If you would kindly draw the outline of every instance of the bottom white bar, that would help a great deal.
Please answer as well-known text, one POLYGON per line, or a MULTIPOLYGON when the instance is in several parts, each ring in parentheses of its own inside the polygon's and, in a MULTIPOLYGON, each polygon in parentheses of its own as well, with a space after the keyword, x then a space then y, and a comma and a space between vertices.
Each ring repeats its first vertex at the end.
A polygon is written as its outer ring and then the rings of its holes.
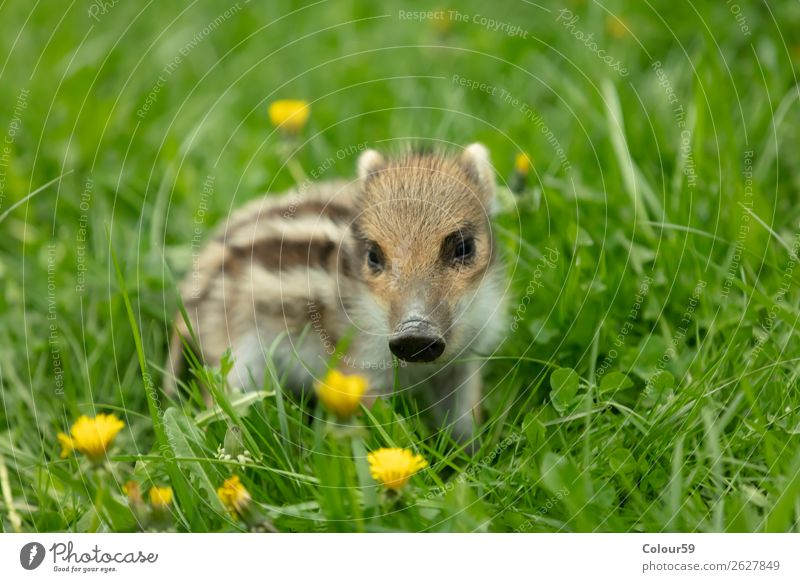
POLYGON ((119 581, 189 575, 198 580, 247 580, 257 575, 259 580, 323 580, 327 582, 435 580, 546 580, 550 579, 633 580, 800 580, 800 534, 377 534, 0 534, 0 570, 3 580, 35 580, 97 578, 119 581))

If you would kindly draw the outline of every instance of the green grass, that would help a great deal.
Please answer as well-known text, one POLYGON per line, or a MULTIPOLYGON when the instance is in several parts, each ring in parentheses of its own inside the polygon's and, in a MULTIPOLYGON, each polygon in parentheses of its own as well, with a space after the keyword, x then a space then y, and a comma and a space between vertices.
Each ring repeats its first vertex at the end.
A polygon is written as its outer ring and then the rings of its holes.
POLYGON ((4 531, 131 531, 138 526, 120 488, 125 481, 172 486, 175 496, 168 518, 152 527, 191 531, 233 531, 248 527, 224 513, 214 490, 237 473, 256 502, 262 525, 284 531, 792 531, 800 530, 800 342, 797 337, 800 115, 796 69, 800 61, 800 3, 740 3, 747 35, 725 2, 566 2, 579 21, 557 20, 561 6, 542 8, 530 3, 456 3, 467 22, 402 20, 396 6, 351 2, 244 4, 205 29, 232 5, 207 1, 180 7, 120 2, 93 20, 86 2, 60 6, 13 1, 0 4, 0 140, 13 136, 0 166, 0 522, 4 531), (161 372, 177 300, 176 283, 190 268, 193 236, 202 240, 229 211, 265 191, 280 191, 295 183, 265 109, 276 98, 305 98, 313 113, 294 154, 299 165, 326 178, 352 175, 359 143, 389 150, 406 141, 483 142, 491 149, 501 185, 521 149, 535 160, 528 187, 496 220, 510 279, 510 317, 520 316, 496 355, 487 360, 482 449, 470 458, 442 434, 432 433, 411 400, 393 399, 362 413, 359 432, 344 434, 316 421, 270 377, 260 393, 245 399, 224 393, 221 371, 200 370, 193 398, 173 402, 160 392, 161 372), (83 458, 60 459, 56 436, 83 414, 114 412, 127 423, 113 447, 108 471, 92 470, 83 458), (431 463, 396 499, 377 488, 366 469, 365 452, 387 445, 412 447, 431 463), (239 426, 253 461, 242 465, 215 457, 229 424, 239 426), (474 14, 521 26, 528 36, 509 36, 471 21, 474 14), (599 49, 626 66, 626 77, 604 64, 583 36, 591 32, 599 49), (209 414, 198 385, 211 385, 218 414, 209 414), (470 89, 453 82, 453 75, 499 89, 470 89), (193 38, 199 41, 174 67, 170 65, 193 38), (27 195, 61 175, 62 179, 26 200, 27 195), (211 175, 213 193, 201 195, 211 175))

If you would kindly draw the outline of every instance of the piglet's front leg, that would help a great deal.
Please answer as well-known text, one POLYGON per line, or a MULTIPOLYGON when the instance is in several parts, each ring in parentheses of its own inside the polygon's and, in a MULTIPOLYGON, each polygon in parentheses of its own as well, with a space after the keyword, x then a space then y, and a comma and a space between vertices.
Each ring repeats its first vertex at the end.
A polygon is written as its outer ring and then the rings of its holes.
POLYGON ((479 408, 482 392, 482 380, 479 362, 449 363, 431 378, 431 395, 434 400, 432 404, 434 413, 443 430, 450 430, 454 440, 461 444, 466 444, 468 450, 472 455, 479 447, 479 443, 475 433, 475 426, 480 423, 480 412, 479 408))

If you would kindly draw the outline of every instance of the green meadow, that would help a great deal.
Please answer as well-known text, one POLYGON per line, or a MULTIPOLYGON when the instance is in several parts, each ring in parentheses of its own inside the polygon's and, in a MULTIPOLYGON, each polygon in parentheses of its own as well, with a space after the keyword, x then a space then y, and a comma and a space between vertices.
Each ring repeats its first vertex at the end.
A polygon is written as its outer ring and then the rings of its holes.
POLYGON ((3 531, 596 532, 780 532, 800 530, 800 288, 800 88, 800 3, 788 0, 767 3, 682 1, 442 2, 438 8, 422 2, 290 1, 107 2, 35 3, 0 2, 0 518, 3 531), (414 401, 401 395, 360 410, 348 429, 290 393, 275 369, 257 391, 243 395, 226 392, 225 371, 194 362, 177 397, 162 391, 167 346, 179 301, 177 286, 191 268, 193 254, 232 210, 265 193, 290 189, 303 173, 319 180, 353 177, 358 154, 366 147, 392 152, 413 143, 453 150, 478 140, 490 149, 498 183, 496 234, 508 275, 508 333, 496 352, 482 357, 485 392, 478 450, 471 454, 432 425, 414 401), (63 455, 59 439, 82 415, 113 414, 125 424, 96 463, 79 451, 63 455), (408 448, 428 463, 396 493, 374 481, 366 455, 382 447, 408 448), (271 124, 267 107, 278 99, 302 99, 310 103, 310 120, 291 142, 271 124), (217 490, 234 475, 245 511, 232 513, 217 490), (523 152, 532 160, 526 177, 514 165, 523 152))

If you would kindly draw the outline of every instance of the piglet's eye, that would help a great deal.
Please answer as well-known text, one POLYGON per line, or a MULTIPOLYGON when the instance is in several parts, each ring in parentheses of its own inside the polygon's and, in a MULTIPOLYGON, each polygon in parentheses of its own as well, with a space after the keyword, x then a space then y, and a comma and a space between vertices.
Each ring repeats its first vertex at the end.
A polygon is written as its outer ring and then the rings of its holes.
POLYGON ((441 261, 452 266, 459 266, 464 265, 470 262, 475 258, 476 252, 476 241, 473 235, 466 233, 462 230, 456 231, 445 237, 441 245, 440 256, 441 261))
POLYGON ((367 264, 370 269, 376 272, 382 270, 384 266, 383 254, 379 246, 375 243, 371 243, 368 248, 367 253, 367 264))
POLYGON ((475 240, 469 236, 458 241, 455 246, 453 259, 458 262, 463 262, 467 261, 473 257, 475 253, 475 240))

